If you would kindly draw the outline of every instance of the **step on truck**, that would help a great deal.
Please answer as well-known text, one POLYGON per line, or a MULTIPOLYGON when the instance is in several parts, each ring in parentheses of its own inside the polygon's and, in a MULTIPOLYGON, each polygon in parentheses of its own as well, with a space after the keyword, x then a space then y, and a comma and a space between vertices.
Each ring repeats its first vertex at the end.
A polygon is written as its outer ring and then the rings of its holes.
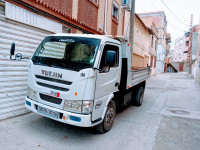
MULTIPOLYGON (((25 99, 25 104, 29 110, 36 113, 67 124, 83 127, 96 127, 99 132, 104 133, 110 130, 114 121, 117 109, 130 104, 138 106, 142 105, 146 81, 150 75, 150 68, 136 68, 131 66, 132 61, 129 43, 127 37, 110 37, 99 35, 75 34, 56 34, 45 37, 32 56, 28 61, 28 93, 25 99)), ((13 59, 13 56, 15 52, 15 44, 13 43, 10 50, 10 60, 16 60, 27 59, 29 58, 22 57, 22 53, 17 53, 13 59)))

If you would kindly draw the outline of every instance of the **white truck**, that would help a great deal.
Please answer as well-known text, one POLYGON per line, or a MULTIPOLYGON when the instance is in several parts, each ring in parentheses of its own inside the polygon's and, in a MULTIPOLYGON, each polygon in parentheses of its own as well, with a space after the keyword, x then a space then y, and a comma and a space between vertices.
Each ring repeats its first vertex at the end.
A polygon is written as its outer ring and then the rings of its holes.
MULTIPOLYGON (((122 107, 131 103, 137 106, 142 104, 146 81, 146 80, 150 75, 150 67, 137 69, 131 68, 131 54, 127 38, 123 37, 115 37, 115 38, 99 35, 77 34, 55 34, 44 38, 44 39, 38 47, 32 57, 28 62, 28 94, 25 100, 25 104, 29 110, 39 114, 61 122, 76 126, 85 127, 91 127, 96 126, 99 132, 104 133, 110 130, 115 119, 116 109, 122 107)), ((10 50, 10 59, 15 60, 27 59, 28 58, 23 58, 21 53, 16 54, 14 59, 12 57, 15 51, 15 44, 13 43, 10 50)))

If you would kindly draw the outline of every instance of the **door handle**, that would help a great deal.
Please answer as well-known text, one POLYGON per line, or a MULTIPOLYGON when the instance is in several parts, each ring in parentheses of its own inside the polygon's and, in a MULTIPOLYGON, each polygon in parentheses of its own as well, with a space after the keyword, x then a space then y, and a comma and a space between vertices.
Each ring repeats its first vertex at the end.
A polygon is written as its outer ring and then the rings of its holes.
POLYGON ((119 88, 119 83, 117 82, 116 81, 115 86, 116 88, 118 86, 119 88))

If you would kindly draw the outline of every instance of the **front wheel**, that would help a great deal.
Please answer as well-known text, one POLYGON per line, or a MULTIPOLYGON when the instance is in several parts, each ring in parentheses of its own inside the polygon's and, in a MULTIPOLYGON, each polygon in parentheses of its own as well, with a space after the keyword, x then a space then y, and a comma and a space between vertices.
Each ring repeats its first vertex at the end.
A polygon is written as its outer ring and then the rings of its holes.
POLYGON ((98 132, 103 133, 104 133, 108 132, 111 128, 113 124, 115 118, 116 110, 115 102, 111 100, 108 105, 105 116, 104 117, 103 122, 102 122, 98 125, 96 127, 98 132))

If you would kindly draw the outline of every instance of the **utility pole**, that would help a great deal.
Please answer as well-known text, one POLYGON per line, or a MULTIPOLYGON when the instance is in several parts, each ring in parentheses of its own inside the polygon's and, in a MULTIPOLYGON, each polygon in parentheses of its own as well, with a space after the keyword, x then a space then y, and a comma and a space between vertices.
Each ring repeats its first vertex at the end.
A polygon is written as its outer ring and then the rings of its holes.
POLYGON ((134 29, 135 15, 135 0, 131 0, 131 6, 130 21, 130 25, 129 29, 130 27, 129 34, 130 45, 131 57, 131 62, 133 58, 133 51, 134 37, 134 29))
POLYGON ((193 30, 192 26, 193 22, 193 14, 191 15, 190 26, 190 31, 189 40, 189 44, 187 58, 187 62, 188 74, 191 74, 192 72, 192 56, 191 58, 192 54, 191 55, 192 51, 192 38, 193 30))

